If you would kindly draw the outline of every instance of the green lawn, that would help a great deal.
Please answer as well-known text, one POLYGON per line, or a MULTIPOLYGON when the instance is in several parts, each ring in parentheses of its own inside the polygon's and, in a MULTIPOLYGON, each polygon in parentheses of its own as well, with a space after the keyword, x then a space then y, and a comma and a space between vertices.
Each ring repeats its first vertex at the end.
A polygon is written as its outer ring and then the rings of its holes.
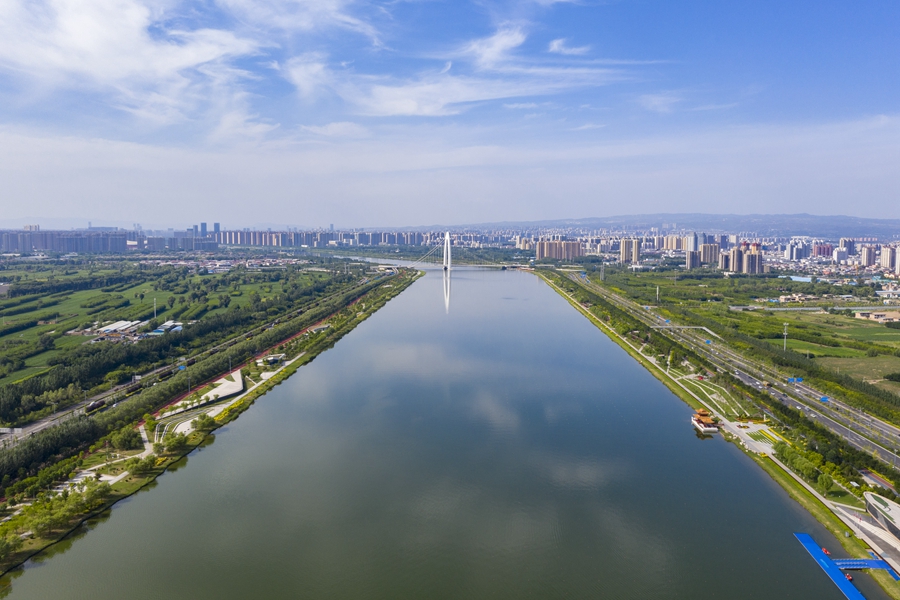
POLYGON ((900 357, 885 355, 872 357, 852 358, 822 358, 817 361, 822 364, 846 374, 862 379, 869 380, 879 379, 890 373, 900 372, 900 357))
MULTIPOLYGON (((804 341, 791 339, 789 335, 787 343, 788 349, 803 354, 808 352, 816 357, 828 356, 845 358, 858 357, 865 357, 865 352, 851 348, 825 346, 804 341)), ((783 348, 784 340, 769 340, 772 344, 780 349, 783 348)))

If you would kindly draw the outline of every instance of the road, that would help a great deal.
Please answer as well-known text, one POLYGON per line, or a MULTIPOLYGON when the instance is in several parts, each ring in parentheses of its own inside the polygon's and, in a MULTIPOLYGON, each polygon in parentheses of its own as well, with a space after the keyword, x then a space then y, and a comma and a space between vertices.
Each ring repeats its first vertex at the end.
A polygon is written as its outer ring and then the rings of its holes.
POLYGON ((723 342, 717 335, 705 328, 673 325, 654 312, 653 307, 643 306, 590 281, 586 276, 571 274, 570 279, 596 293, 642 323, 656 330, 707 359, 721 371, 731 373, 747 385, 769 394, 778 401, 801 411, 808 417, 847 441, 853 447, 873 455, 900 470, 900 428, 885 422, 843 402, 830 398, 823 402, 824 394, 805 383, 787 383, 793 376, 741 354, 723 342))

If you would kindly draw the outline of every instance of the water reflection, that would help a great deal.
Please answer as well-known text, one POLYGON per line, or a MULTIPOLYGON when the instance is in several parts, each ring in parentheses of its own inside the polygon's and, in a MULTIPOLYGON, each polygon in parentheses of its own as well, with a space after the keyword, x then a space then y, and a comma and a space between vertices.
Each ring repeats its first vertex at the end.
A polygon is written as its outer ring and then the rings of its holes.
MULTIPOLYGON (((431 271, 339 343, 268 394, 219 434, 215 446, 191 455, 190 465, 163 476, 156 490, 115 508, 111 522, 15 581, 10 600, 81 598, 104 600, 291 598, 334 600, 349 598, 543 600, 549 598, 681 599, 834 598, 836 590, 791 534, 805 530, 831 549, 837 542, 740 451, 718 437, 700 444, 689 422, 690 409, 537 278, 525 273, 456 269, 454 317, 440 315, 439 288, 449 310, 449 281, 431 271)), ((885 596, 864 590, 869 600, 885 596)))
POLYGON ((443 287, 445 310, 448 315, 449 313, 450 300, 451 290, 451 272, 449 269, 443 271, 443 287))

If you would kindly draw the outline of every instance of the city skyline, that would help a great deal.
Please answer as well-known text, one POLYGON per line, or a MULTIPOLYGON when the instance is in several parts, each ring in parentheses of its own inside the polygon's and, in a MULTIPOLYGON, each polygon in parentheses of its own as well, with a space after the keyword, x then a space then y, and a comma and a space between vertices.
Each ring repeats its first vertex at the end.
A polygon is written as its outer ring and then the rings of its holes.
POLYGON ((897 25, 900 9, 887 1, 852 9, 838 3, 679 4, 623 2, 605 5, 545 1, 510 3, 251 2, 247 0, 153 3, 140 0, 108 0, 75 10, 54 0, 7 3, 0 14, 0 134, 6 220, 46 216, 163 222, 178 214, 192 223, 219 208, 243 221, 370 227, 544 219, 639 212, 682 211, 767 213, 782 211, 896 217, 900 128, 896 99, 897 25))

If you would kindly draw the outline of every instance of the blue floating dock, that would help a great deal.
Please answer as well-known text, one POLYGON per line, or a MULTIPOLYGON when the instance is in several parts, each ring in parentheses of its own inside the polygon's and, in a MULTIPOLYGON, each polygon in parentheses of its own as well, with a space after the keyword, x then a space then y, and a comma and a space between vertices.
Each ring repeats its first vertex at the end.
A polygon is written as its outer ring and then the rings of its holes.
MULTIPOLYGON (((850 581, 846 579, 844 574, 837 565, 835 560, 833 560, 823 552, 822 548, 815 542, 811 536, 805 533, 795 533, 794 535, 845 596, 849 600, 865 600, 865 598, 850 581)), ((859 562, 861 563, 870 562, 864 559, 858 561, 853 558, 853 562, 859 562)), ((882 561, 872 561, 875 562, 884 562, 882 561)), ((873 568, 871 567, 861 567, 864 568, 873 568)))

